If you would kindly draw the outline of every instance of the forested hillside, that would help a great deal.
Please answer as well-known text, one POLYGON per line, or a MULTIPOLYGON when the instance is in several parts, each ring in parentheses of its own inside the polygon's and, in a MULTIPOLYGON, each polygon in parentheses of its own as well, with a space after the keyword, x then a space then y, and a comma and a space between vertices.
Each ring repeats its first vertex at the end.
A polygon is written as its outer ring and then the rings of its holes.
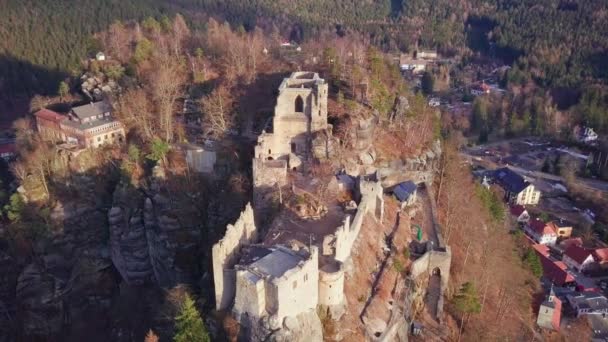
POLYGON ((55 92, 60 79, 79 69, 80 61, 86 57, 87 50, 93 48, 91 38, 93 33, 104 29, 115 20, 136 19, 151 15, 159 15, 162 7, 157 0, 131 0, 127 1, 115 0, 68 1, 64 0, 0 0, 0 93, 0 97, 8 97, 24 93, 29 94, 55 92))
POLYGON ((193 27, 201 26, 208 15, 229 21, 234 27, 249 30, 257 26, 288 39, 300 41, 325 33, 344 35, 356 31, 366 34, 374 44, 386 50, 412 50, 416 45, 439 49, 445 53, 466 54, 475 51, 504 59, 508 63, 517 62, 517 72, 511 75, 511 81, 520 82, 532 79, 542 86, 579 88, 583 84, 605 82, 608 77, 608 0, 527 0, 517 1, 495 0, 331 0, 282 0, 148 0, 110 1, 96 0, 77 2, 62 0, 0 0, 0 89, 2 94, 55 92, 59 79, 79 68, 79 62, 92 47, 90 33, 100 31, 116 20, 139 19, 148 16, 162 17, 178 11, 184 14, 193 27))

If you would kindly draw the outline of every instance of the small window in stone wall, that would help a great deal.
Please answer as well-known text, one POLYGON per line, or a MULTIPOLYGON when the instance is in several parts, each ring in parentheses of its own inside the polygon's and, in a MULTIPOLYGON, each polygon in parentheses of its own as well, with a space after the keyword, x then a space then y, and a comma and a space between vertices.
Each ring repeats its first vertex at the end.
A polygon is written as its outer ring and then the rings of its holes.
POLYGON ((297 281, 294 281, 293 284, 293 289, 296 289, 297 287, 297 281))
POLYGON ((304 281, 305 283, 308 279, 308 274, 305 274, 304 277, 304 281))

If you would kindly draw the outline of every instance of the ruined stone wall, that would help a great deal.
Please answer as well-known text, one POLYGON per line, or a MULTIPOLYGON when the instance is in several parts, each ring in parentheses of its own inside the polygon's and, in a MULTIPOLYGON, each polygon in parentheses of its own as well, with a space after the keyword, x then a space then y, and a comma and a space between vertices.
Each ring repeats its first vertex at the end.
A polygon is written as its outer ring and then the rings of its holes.
POLYGON ((247 314, 251 317, 261 317, 265 315, 266 311, 266 289, 264 279, 260 277, 255 277, 247 270, 236 270, 236 286, 240 295, 236 297, 233 309, 233 313, 239 321, 244 321, 243 315, 247 314))
POLYGON ((271 284, 267 284, 268 287, 272 286, 276 288, 277 311, 273 314, 280 323, 286 317, 294 317, 303 312, 316 309, 318 301, 318 286, 319 282, 318 259, 318 247, 311 247, 310 255, 309 259, 301 262, 297 267, 287 271, 279 278, 274 278, 271 284))
POLYGON ((283 186, 287 184, 287 160, 266 160, 255 158, 252 162, 252 168, 254 185, 254 189, 263 187, 274 188, 278 185, 283 186))
POLYGON ((342 225, 338 227, 335 233, 335 259, 341 262, 346 262, 350 256, 353 245, 357 238, 363 222, 364 216, 370 212, 376 219, 381 222, 383 218, 384 205, 383 194, 383 189, 380 182, 373 182, 361 180, 359 184, 359 190, 361 197, 357 212, 351 223, 348 216, 342 225))
POLYGON ((273 159, 281 159, 292 153, 299 155, 304 155, 309 153, 313 133, 318 131, 327 130, 327 99, 328 87, 324 80, 319 78, 318 74, 309 72, 295 72, 288 78, 284 79, 280 86, 273 118, 273 133, 263 133, 258 139, 258 143, 255 149, 255 157, 265 159, 269 157, 273 159))
POLYGON ((446 289, 448 284, 451 264, 451 251, 448 246, 445 251, 438 251, 436 250, 428 251, 419 258, 412 262, 410 271, 413 278, 416 278, 427 273, 432 273, 434 269, 438 268, 440 271, 442 289, 446 289))
POLYGON ((215 244, 212 249, 213 270, 215 290, 216 306, 216 310, 224 310, 229 307, 235 295, 236 283, 235 271, 232 269, 237 261, 241 248, 245 245, 253 243, 257 237, 257 231, 254 220, 254 216, 251 204, 247 205, 237 221, 232 225, 228 225, 224 238, 215 244))

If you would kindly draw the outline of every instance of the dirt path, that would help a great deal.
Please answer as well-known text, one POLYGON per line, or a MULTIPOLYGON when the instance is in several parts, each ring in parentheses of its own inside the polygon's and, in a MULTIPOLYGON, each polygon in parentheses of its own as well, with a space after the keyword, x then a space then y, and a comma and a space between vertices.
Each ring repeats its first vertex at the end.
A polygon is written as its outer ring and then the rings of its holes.
POLYGON ((441 280, 439 275, 431 275, 428 285, 427 290, 425 297, 425 307, 430 316, 437 320, 437 305, 440 298, 441 290, 440 291, 441 285, 441 280))

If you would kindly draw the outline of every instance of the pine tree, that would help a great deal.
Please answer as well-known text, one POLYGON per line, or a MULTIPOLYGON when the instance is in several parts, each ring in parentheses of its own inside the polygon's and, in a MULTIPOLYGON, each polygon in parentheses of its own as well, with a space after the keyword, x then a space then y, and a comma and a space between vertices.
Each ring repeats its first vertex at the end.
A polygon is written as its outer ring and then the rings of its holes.
POLYGON ((193 300, 187 294, 182 304, 181 311, 175 319, 175 323, 176 333, 173 339, 176 342, 209 342, 211 341, 205 326, 196 308, 193 300))
POLYGON ((69 88, 68 84, 64 81, 61 81, 58 88, 58 93, 61 99, 63 100, 65 96, 69 93, 69 88))

